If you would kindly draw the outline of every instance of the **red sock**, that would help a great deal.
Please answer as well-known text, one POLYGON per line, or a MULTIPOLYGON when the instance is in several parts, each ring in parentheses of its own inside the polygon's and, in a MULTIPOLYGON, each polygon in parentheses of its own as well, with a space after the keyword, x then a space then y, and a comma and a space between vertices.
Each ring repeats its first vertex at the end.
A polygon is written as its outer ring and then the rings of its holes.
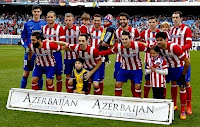
POLYGON ((100 88, 99 86, 98 88, 94 88, 94 95, 102 95, 100 88))
POLYGON ((89 80, 88 85, 87 94, 90 94, 91 88, 91 82, 89 80))
POLYGON ((192 90, 190 85, 186 87, 187 95, 187 106, 191 106, 191 98, 192 94, 191 96, 192 90))
POLYGON ((57 92, 61 92, 62 90, 62 80, 57 80, 57 92))
POLYGON ((172 85, 171 88, 171 93, 172 99, 174 102, 174 106, 177 106, 177 95, 178 89, 177 85, 172 85))
POLYGON ((134 96, 135 91, 134 93, 135 90, 135 84, 133 80, 131 80, 131 90, 133 98, 134 96))
POLYGON ((135 94, 134 92, 135 97, 140 97, 141 99, 141 90, 135 90, 135 94))
POLYGON ((66 83, 65 81, 66 90, 67 92, 68 86, 68 82, 70 78, 71 77, 66 77, 66 83))
POLYGON ((115 96, 122 96, 122 88, 119 88, 115 87, 115 96))
POLYGON ((167 90, 165 85, 164 88, 163 94, 164 100, 166 98, 166 94, 167 90))
POLYGON ((68 84, 67 93, 73 93, 73 86, 69 85, 68 84))
POLYGON ((99 85, 102 95, 103 93, 103 88, 104 86, 103 79, 100 79, 99 81, 99 85))
POLYGON ((37 83, 35 84, 31 84, 33 90, 38 90, 39 89, 39 85, 37 83))
POLYGON ((185 111, 185 106, 187 97, 187 93, 185 89, 184 91, 180 91, 180 96, 181 108, 181 112, 185 111))
POLYGON ((144 89, 144 98, 148 98, 149 92, 151 87, 150 84, 146 84, 145 82, 144 89))
POLYGON ((48 91, 54 91, 54 86, 55 85, 51 84, 50 85, 46 83, 47 92, 48 91))

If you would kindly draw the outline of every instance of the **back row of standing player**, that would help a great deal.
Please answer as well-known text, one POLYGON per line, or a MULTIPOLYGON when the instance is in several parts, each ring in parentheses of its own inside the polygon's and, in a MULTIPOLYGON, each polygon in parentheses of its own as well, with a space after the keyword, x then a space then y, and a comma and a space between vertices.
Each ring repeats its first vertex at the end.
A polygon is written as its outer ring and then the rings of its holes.
MULTIPOLYGON (((22 45, 28 50, 28 46, 31 42, 30 37, 32 32, 42 32, 45 39, 57 41, 65 41, 70 44, 72 44, 67 47, 71 50, 65 52, 64 59, 64 72, 66 75, 66 88, 69 93, 73 91, 72 85, 67 85, 71 76, 74 63, 77 57, 81 57, 85 59, 84 67, 90 69, 88 76, 93 75, 94 94, 103 94, 103 83, 105 67, 105 57, 101 60, 98 52, 96 49, 102 40, 101 46, 108 47, 113 43, 113 37, 107 41, 105 36, 106 30, 112 23, 113 17, 109 13, 104 19, 104 29, 101 25, 101 15, 97 14, 93 16, 93 25, 92 29, 89 29, 90 16, 87 14, 83 14, 82 17, 83 24, 79 27, 74 25, 74 16, 70 13, 65 14, 65 22, 66 26, 62 27, 55 23, 56 16, 55 12, 51 11, 47 13, 47 23, 39 18, 43 10, 38 6, 33 6, 32 10, 33 18, 34 19, 24 24, 24 28, 22 34, 22 45), (92 36, 89 43, 90 45, 81 44, 79 37, 80 33, 88 33, 92 36), (93 57, 88 57, 93 54, 93 57), (111 43, 104 43, 110 41, 111 43), (84 49, 88 51, 83 51, 84 49)), ((147 43, 152 46, 156 41, 156 34, 160 31, 157 27, 157 19, 154 17, 149 17, 149 28, 146 30, 139 33, 137 29, 129 26, 129 16, 125 13, 119 14, 120 26, 115 32, 115 39, 117 43, 114 47, 110 49, 110 53, 107 52, 107 55, 112 53, 117 52, 116 59, 114 77, 117 81, 115 87, 115 96, 122 96, 122 88, 123 82, 126 82, 129 78, 131 81, 131 90, 134 97, 141 97, 142 66, 141 60, 139 56, 139 51, 145 51, 146 48, 141 43, 131 43, 131 47, 125 48, 126 43, 125 39, 123 44, 117 42, 123 42, 122 36, 122 32, 127 30, 130 34, 130 40, 132 41, 139 40, 147 43), (134 70, 135 72, 129 74, 129 70, 134 70)), ((175 104, 175 110, 177 110, 176 97, 177 99, 177 82, 180 77, 174 77, 174 69, 180 68, 183 66, 181 58, 183 54, 178 53, 181 56, 173 57, 174 53, 173 49, 179 50, 175 45, 179 45, 189 59, 189 50, 191 46, 192 37, 190 28, 181 23, 182 19, 182 15, 179 11, 172 14, 172 18, 174 25, 169 32, 170 38, 175 44, 170 43, 171 48, 167 51, 162 52, 164 56, 171 56, 166 59, 169 65, 168 74, 171 79, 167 78, 167 82, 171 80, 172 85, 171 90, 172 98, 175 104)), ((186 80, 186 88, 181 86, 180 93, 180 97, 182 106, 181 111, 183 111, 183 107, 187 98, 187 113, 192 115, 191 104, 190 70, 189 68, 186 80)), ((56 67, 57 91, 62 91, 62 80, 61 76, 62 72, 62 59, 60 51, 54 51, 54 55, 56 62, 56 67)), ((21 88, 25 88, 27 83, 27 79, 30 71, 27 67, 28 53, 25 54, 24 65, 24 71, 21 83, 21 88)), ((151 86, 150 83, 150 78, 147 74, 145 77, 146 81, 144 88, 144 97, 148 97, 149 90, 151 86)), ((145 64, 150 59, 150 55, 146 51, 145 60, 145 64)), ((38 84, 40 89, 42 89, 42 78, 39 78, 38 84)), ((50 84, 47 90, 54 90, 50 84)), ((106 51, 99 53, 106 56, 106 51)), ((182 117, 184 120, 186 117, 183 112, 182 117)), ((169 26, 166 22, 163 27, 167 26, 169 29, 169 26)), ((34 60, 32 58, 32 66, 34 60)), ((156 87, 161 87, 159 86, 153 86, 156 87)), ((161 86, 165 87, 165 85, 161 86)))

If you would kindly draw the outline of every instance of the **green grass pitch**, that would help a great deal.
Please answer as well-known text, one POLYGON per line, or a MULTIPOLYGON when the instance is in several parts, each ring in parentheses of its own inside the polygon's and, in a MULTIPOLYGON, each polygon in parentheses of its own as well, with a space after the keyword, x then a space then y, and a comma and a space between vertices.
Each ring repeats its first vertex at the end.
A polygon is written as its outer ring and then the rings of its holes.
MULTIPOLYGON (((134 127, 132 126, 139 127, 152 127, 156 126, 161 127, 165 125, 160 125, 144 123, 132 122, 112 120, 101 119, 84 117, 78 117, 74 116, 60 115, 40 113, 20 111, 10 110, 6 109, 6 106, 8 95, 10 88, 20 88, 20 81, 22 76, 23 70, 22 68, 23 64, 23 60, 24 50, 22 46, 8 46, 0 45, 0 127, 46 127, 44 126, 53 127, 58 127, 62 126, 69 127, 134 127)), ((192 97, 193 115, 187 115, 187 120, 180 120, 179 116, 180 112, 180 102, 178 98, 179 110, 175 112, 175 119, 171 126, 182 127, 195 127, 200 126, 199 121, 200 123, 200 112, 199 108, 200 104, 200 96, 199 92, 200 88, 200 51, 191 51, 191 59, 192 75, 191 79, 192 91, 192 97)), ((115 82, 113 78, 113 71, 115 55, 111 55, 110 58, 112 62, 106 69, 106 74, 104 82, 105 86, 103 95, 109 95, 114 96, 114 84, 115 82)), ((123 96, 131 97, 130 82, 128 84, 124 84, 123 89, 123 96)), ((170 93, 170 84, 167 84, 167 99, 171 98, 170 93)), ((30 88, 30 77, 29 79, 27 88, 31 89, 30 88)), ((63 92, 65 92, 65 88, 63 84, 63 92)), ((65 76, 63 74, 63 81, 65 80, 65 76)), ((152 90, 150 93, 150 97, 152 97, 152 90)), ((144 53, 141 53, 141 56, 144 56, 144 53)), ((144 83, 144 79, 142 83, 144 83)))

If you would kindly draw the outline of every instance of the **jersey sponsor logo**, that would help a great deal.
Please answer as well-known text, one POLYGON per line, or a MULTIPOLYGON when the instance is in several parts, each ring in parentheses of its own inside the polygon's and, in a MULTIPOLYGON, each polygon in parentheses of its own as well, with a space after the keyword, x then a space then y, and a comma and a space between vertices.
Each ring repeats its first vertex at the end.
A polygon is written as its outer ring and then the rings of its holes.
POLYGON ((102 37, 98 36, 92 36, 93 39, 100 39, 102 37))
POLYGON ((75 38, 79 36, 73 35, 66 35, 66 38, 75 38))
POLYGON ((37 54, 37 56, 47 56, 48 55, 48 51, 45 50, 43 54, 37 54))
POLYGON ((88 57, 83 57, 79 55, 79 58, 81 58, 85 60, 90 60, 91 58, 88 54, 88 57))
POLYGON ((181 35, 171 35, 171 38, 181 38, 183 36, 181 35))
POLYGON ((133 57, 137 55, 138 54, 132 53, 134 54, 121 54, 121 56, 126 57, 133 57))
POLYGON ((154 37, 148 37, 147 39, 150 41, 156 41, 156 38, 154 37))
POLYGON ((39 32, 42 33, 42 30, 32 30, 31 33, 35 32, 39 32))
POLYGON ((50 37, 48 38, 52 37, 56 37, 58 35, 55 34, 53 35, 45 35, 45 37, 50 37))

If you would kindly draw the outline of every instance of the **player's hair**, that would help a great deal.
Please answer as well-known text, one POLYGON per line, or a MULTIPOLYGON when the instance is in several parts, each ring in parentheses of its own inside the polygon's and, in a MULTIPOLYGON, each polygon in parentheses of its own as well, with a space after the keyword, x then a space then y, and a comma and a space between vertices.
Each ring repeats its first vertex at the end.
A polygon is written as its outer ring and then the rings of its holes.
POLYGON ((74 20, 74 15, 71 13, 67 13, 66 12, 65 17, 72 17, 74 20))
POLYGON ((42 12, 42 10, 41 6, 37 5, 33 5, 32 7, 32 11, 36 9, 40 9, 42 12))
POLYGON ((54 11, 50 11, 46 14, 51 13, 53 13, 56 18, 56 13, 54 11))
POLYGON ((123 30, 122 35, 128 35, 128 36, 130 40, 130 33, 128 31, 124 31, 123 30))
POLYGON ((83 36, 86 38, 86 42, 88 40, 88 36, 90 36, 86 33, 83 33, 79 35, 80 36, 78 37, 83 36))
POLYGON ((169 28, 170 28, 170 24, 166 21, 164 22, 160 25, 160 28, 167 26, 169 28))
POLYGON ((94 18, 95 17, 100 17, 101 19, 101 15, 100 14, 96 14, 92 17, 94 18))
POLYGON ((129 15, 126 13, 123 12, 119 14, 119 18, 120 16, 124 16, 128 19, 126 20, 129 20, 129 15))
POLYGON ((147 19, 150 20, 155 19, 157 23, 157 18, 155 16, 151 16, 147 19))
POLYGON ((158 53, 159 51, 160 53, 160 49, 157 45, 153 45, 155 46, 150 47, 150 50, 153 50, 158 53))
POLYGON ((81 58, 77 58, 75 62, 78 61, 82 63, 83 65, 85 60, 81 58))
POLYGON ((42 34, 39 32, 34 32, 30 35, 33 36, 35 36, 37 40, 41 39, 42 41, 42 34))
POLYGON ((90 19, 90 15, 87 13, 83 13, 81 17, 81 20, 85 19, 87 19, 85 20, 90 19))
POLYGON ((167 38, 167 34, 164 32, 159 32, 156 34, 156 38, 162 37, 160 38, 166 39, 167 38))
POLYGON ((180 19, 182 16, 182 12, 178 11, 176 11, 172 14, 179 14, 180 19))

